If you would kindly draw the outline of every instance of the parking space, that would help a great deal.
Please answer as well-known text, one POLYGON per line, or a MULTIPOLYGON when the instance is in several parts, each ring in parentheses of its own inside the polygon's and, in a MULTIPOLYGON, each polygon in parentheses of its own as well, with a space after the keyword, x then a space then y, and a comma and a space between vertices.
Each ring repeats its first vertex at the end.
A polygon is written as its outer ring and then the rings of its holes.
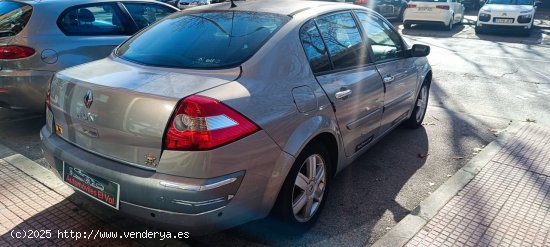
POLYGON ((473 10, 469 10, 465 13, 465 17, 461 25, 457 25, 450 31, 444 30, 444 27, 436 25, 416 25, 409 29, 404 29, 403 24, 399 22, 394 22, 394 24, 403 35, 413 38, 418 37, 445 38, 457 38, 456 42, 460 41, 460 39, 473 39, 494 42, 499 42, 525 44, 536 45, 544 44, 549 44, 547 38, 550 27, 550 17, 547 16, 547 11, 540 11, 543 12, 536 17, 540 18, 535 21, 536 28, 532 31, 530 35, 526 37, 520 33, 512 33, 508 32, 504 33, 476 34, 474 29, 477 21, 477 11, 473 10))

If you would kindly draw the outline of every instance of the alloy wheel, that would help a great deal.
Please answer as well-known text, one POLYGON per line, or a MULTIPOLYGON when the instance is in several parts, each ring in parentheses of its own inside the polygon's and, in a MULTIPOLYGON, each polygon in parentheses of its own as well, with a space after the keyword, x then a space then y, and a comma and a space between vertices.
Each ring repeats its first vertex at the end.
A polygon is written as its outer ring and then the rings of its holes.
POLYGON ((415 118, 416 117, 417 122, 420 122, 424 116, 425 113, 427 108, 428 96, 428 90, 426 86, 422 86, 421 89, 417 102, 416 106, 418 110, 417 110, 416 114, 415 118))
POLYGON ((292 209, 295 219, 300 222, 307 222, 316 214, 322 202, 326 186, 327 179, 326 170, 326 165, 321 155, 317 154, 312 154, 304 161, 299 171, 294 183, 294 187, 292 193, 292 209))

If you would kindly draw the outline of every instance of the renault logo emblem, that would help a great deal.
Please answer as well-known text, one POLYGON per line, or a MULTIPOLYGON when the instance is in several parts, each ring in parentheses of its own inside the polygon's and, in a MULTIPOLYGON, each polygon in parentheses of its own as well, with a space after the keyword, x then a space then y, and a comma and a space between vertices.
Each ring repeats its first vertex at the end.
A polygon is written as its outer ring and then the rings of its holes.
POLYGON ((502 13, 502 16, 507 16, 507 13, 502 13))
POLYGON ((87 109, 88 107, 88 110, 91 106, 93 102, 93 94, 91 90, 88 90, 85 95, 84 98, 84 103, 87 109))

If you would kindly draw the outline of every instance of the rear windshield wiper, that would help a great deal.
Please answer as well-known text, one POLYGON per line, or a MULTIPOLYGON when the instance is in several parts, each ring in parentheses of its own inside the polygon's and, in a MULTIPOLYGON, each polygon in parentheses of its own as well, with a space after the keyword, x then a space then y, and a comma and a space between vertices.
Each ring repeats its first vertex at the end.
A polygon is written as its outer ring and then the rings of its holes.
POLYGON ((0 31, 0 37, 15 36, 17 33, 11 30, 2 30, 4 31, 0 31))

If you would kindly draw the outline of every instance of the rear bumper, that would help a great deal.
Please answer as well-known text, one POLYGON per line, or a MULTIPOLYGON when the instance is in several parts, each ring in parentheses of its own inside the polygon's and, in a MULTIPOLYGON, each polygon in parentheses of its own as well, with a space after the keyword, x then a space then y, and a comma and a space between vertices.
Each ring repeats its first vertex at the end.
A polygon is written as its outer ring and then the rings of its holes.
POLYGON ((0 71, 0 107, 22 110, 28 110, 43 113, 45 105, 44 102, 46 91, 54 72, 49 71, 29 70, 14 70, 4 69, 0 71))
MULTIPOLYGON (((223 176, 214 178, 192 178, 170 175, 127 165, 96 155, 74 146, 50 132, 45 126, 40 133, 45 158, 55 170, 58 176, 62 176, 64 162, 89 173, 119 184, 120 188, 120 197, 119 212, 142 220, 152 225, 168 230, 189 231, 192 235, 201 235, 225 229, 267 216, 273 205, 284 177, 271 178, 258 175, 255 171, 239 170, 223 176), (235 178, 233 182, 201 191, 190 191, 165 184, 196 186, 214 184, 220 181, 227 181, 235 178), (214 203, 208 203, 220 198, 224 198, 214 203)), ((285 153, 280 151, 281 158, 268 161, 273 163, 271 169, 280 164, 292 164, 294 159, 285 153)), ((110 208, 98 202, 98 207, 110 208)))
POLYGON ((434 13, 416 12, 408 10, 405 10, 403 19, 403 23, 414 24, 437 24, 448 25, 451 18, 451 13, 447 11, 443 12, 438 11, 434 11, 434 13))

